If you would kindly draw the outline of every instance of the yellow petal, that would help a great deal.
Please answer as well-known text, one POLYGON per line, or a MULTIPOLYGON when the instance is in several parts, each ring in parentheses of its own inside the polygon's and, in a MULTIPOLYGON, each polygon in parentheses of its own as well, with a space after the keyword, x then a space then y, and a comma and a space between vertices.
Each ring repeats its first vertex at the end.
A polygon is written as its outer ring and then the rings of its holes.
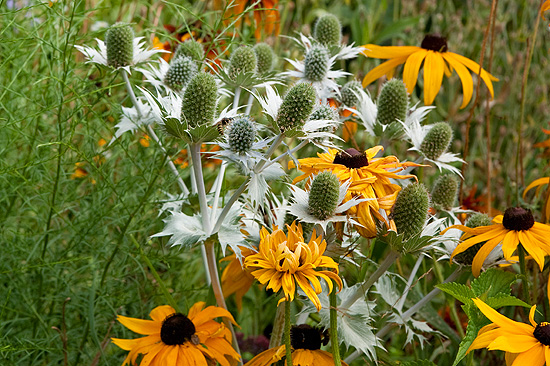
POLYGON ((527 192, 533 188, 541 185, 548 184, 550 183, 550 177, 545 177, 537 179, 528 185, 525 189, 523 194, 523 198, 525 198, 527 192))
MULTIPOLYGON (((468 68, 475 73, 479 75, 480 69, 480 65, 477 63, 465 57, 455 53, 451 52, 447 52, 448 57, 453 58, 458 62, 462 64, 468 68)), ((494 96, 494 92, 493 88, 492 81, 498 81, 498 79, 493 76, 483 69, 481 69, 480 75, 482 79, 488 88, 490 92, 492 99, 494 96)))
POLYGON ((474 303, 486 317, 494 323, 498 325, 503 329, 514 334, 527 335, 532 336, 534 329, 532 326, 511 320, 502 315, 479 299, 477 298, 473 299, 474 303))
POLYGON ((532 326, 535 327, 537 326, 537 324, 534 319, 534 317, 536 309, 536 305, 533 305, 530 310, 529 316, 529 320, 532 326))
POLYGON ((449 57, 447 52, 442 54, 445 59, 456 71, 461 81, 463 90, 463 99, 462 103, 460 107, 461 109, 467 106, 471 99, 473 94, 473 80, 470 71, 461 63, 457 61, 452 57, 449 57))
POLYGON ((428 51, 424 49, 419 49, 418 51, 413 53, 409 57, 406 61, 404 66, 403 77, 403 81, 407 87, 407 91, 410 95, 412 93, 417 82, 419 71, 422 63, 424 59, 428 53, 428 51))
POLYGON ((545 346, 539 343, 539 345, 534 347, 527 351, 519 354, 513 362, 512 366, 544 366, 545 362, 545 346))
POLYGON ((490 350, 501 350, 514 353, 519 353, 527 351, 540 343, 533 335, 504 335, 496 338, 487 348, 490 350))
POLYGON ((162 305, 164 306, 159 306, 153 309, 150 313, 150 317, 155 321, 159 321, 161 322, 165 320, 168 316, 173 314, 176 312, 174 308, 168 305, 162 305))
POLYGON ((137 333, 145 335, 159 334, 162 323, 157 321, 145 320, 127 317, 118 315, 117 320, 127 328, 137 333))
POLYGON ((513 252, 517 249, 517 246, 519 242, 518 238, 517 233, 516 231, 509 231, 504 238, 503 241, 502 249, 504 257, 506 260, 510 260, 512 257, 513 252))
POLYGON ((436 96, 440 90, 444 72, 445 64, 443 58, 439 52, 432 51, 428 51, 425 59, 424 66, 424 105, 431 105, 436 96))
POLYGON ((536 239, 529 235, 529 231, 517 231, 519 240, 522 244, 525 249, 533 258, 539 265, 541 273, 544 267, 544 260, 545 254, 543 250, 538 246, 537 247, 536 239))
POLYGON ((361 47, 367 49, 362 53, 366 56, 371 58, 388 59, 392 59, 396 58, 407 57, 413 53, 422 49, 415 46, 380 46, 372 44, 368 44, 361 47))
POLYGON ((491 252, 500 242, 500 236, 490 240, 485 243, 479 250, 475 256, 472 263, 472 272, 476 278, 478 277, 483 264, 487 257, 491 252))
POLYGON ((405 56, 403 57, 395 58, 385 62, 376 67, 369 72, 363 79, 362 86, 365 87, 377 79, 388 73, 391 70, 401 64, 405 63, 405 62, 409 56, 405 56))

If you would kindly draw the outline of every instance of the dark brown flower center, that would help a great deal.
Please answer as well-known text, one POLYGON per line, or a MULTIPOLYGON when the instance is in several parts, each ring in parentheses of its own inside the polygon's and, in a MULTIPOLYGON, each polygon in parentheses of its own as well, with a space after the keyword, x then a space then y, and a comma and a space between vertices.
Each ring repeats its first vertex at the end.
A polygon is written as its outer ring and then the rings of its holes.
POLYGON ((426 35, 421 44, 421 48, 438 52, 445 52, 448 50, 446 37, 445 38, 438 34, 430 34, 426 35))
POLYGON ((509 230, 519 231, 528 230, 534 225, 535 221, 531 211, 520 207, 511 207, 506 210, 504 214, 502 223, 505 228, 509 230))
POLYGON ((294 349, 319 350, 322 342, 321 338, 321 334, 320 330, 312 327, 306 324, 294 326, 291 329, 291 344, 294 349))
POLYGON ((176 313, 167 317, 162 323, 160 335, 162 342, 168 345, 180 345, 188 341, 196 343, 195 327, 192 321, 186 316, 180 313, 176 313))
POLYGON ((542 322, 536 326, 534 331, 533 334, 536 339, 541 343, 546 346, 550 346, 550 323, 546 322, 542 322))
POLYGON ((350 148, 345 150, 338 153, 335 157, 333 161, 334 164, 341 164, 349 168, 353 168, 357 169, 369 165, 368 160, 366 154, 357 150, 353 148, 350 148))

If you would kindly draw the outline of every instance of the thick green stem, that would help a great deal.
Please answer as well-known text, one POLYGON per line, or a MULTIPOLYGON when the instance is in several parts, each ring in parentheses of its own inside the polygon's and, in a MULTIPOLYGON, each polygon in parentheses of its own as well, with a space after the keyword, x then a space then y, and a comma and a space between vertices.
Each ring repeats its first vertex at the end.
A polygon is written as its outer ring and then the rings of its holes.
POLYGON ((285 340, 286 360, 287 366, 291 366, 293 365, 292 360, 291 337, 290 333, 291 329, 290 314, 290 301, 286 300, 285 303, 285 340))
POLYGON ((273 328, 270 339, 269 348, 273 348, 281 346, 284 331, 285 327, 284 328, 285 320, 285 310, 282 306, 278 306, 274 320, 273 328))
POLYGON ((330 306, 330 338, 333 358, 335 366, 341 366, 340 348, 339 345, 337 326, 337 300, 336 291, 338 285, 334 284, 333 289, 329 296, 330 306))

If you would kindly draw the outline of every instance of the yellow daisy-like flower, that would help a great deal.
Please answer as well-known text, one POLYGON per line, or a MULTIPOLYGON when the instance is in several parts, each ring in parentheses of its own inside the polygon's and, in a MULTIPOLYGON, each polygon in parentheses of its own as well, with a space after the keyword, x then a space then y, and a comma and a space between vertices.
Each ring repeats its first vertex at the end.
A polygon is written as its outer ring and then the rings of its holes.
POLYGON ((421 65, 424 61, 424 105, 431 105, 440 89, 444 73, 449 78, 455 69, 463 86, 463 101, 460 108, 464 108, 470 102, 473 92, 473 83, 471 72, 480 76, 487 86, 493 98, 494 96, 492 81, 499 81, 483 69, 480 70, 479 64, 461 55, 448 51, 447 42, 443 36, 433 35, 426 35, 420 46, 380 46, 369 44, 361 46, 366 49, 362 53, 370 58, 390 59, 371 70, 363 79, 363 88, 384 75, 391 79, 397 66, 404 64, 403 79, 409 94, 414 90, 421 65))
POLYGON ((472 263, 472 273, 477 277, 486 258, 497 245, 502 242, 502 249, 505 260, 511 260, 513 253, 520 243, 539 265, 541 272, 544 266, 544 257, 550 254, 550 245, 548 239, 550 236, 550 226, 535 221, 531 211, 518 207, 512 207, 507 209, 503 215, 496 216, 493 220, 493 225, 471 228, 461 225, 454 225, 442 231, 441 234, 452 228, 457 228, 464 232, 463 239, 470 234, 471 236, 456 247, 451 256, 451 260, 458 254, 479 243, 485 242, 476 255, 472 263))
POLYGON ((157 307, 151 311, 150 316, 153 320, 145 320, 126 317, 118 315, 117 320, 130 330, 147 336, 136 339, 122 339, 112 338, 112 342, 129 353, 122 365, 132 364, 136 366, 136 360, 140 354, 144 355, 139 364, 153 366, 176 365, 200 365, 205 366, 217 362, 223 366, 230 366, 240 359, 240 355, 231 347, 231 332, 224 325, 212 320, 217 317, 226 318, 236 325, 232 315, 225 309, 213 306, 205 307, 205 302, 198 302, 191 307, 187 316, 177 312, 170 306, 166 305, 157 307))
MULTIPOLYGON (((222 288, 225 297, 229 297, 230 295, 235 294, 235 301, 239 312, 242 308, 242 298, 249 290, 255 280, 248 270, 242 267, 241 263, 234 253, 222 259, 222 261, 229 261, 229 264, 225 268, 221 276, 222 288)), ((256 253, 256 252, 249 248, 245 247, 241 247, 241 255, 245 258, 256 253)))
MULTIPOLYGON (((304 324, 297 326, 293 326, 291 330, 292 362, 294 366, 333 366, 334 362, 332 354, 326 351, 320 350, 321 344, 328 344, 328 338, 317 329, 304 324)), ((245 366, 268 366, 286 358, 286 348, 284 344, 282 346, 269 349, 259 354, 249 361, 245 366)), ((348 366, 343 360, 342 365, 348 366)))
MULTIPOLYGON (((375 217, 383 221, 383 217, 378 213, 379 209, 390 210, 394 203, 401 186, 391 183, 390 179, 400 179, 417 178, 413 175, 398 175, 398 173, 408 167, 421 165, 410 162, 401 162, 394 156, 374 158, 384 147, 376 146, 363 152, 352 148, 339 152, 335 149, 329 149, 327 153, 319 153, 317 158, 298 159, 299 164, 297 168, 305 174, 295 178, 293 184, 324 171, 331 171, 337 176, 341 183, 350 182, 348 193, 344 201, 345 202, 355 196, 361 196, 366 199, 371 199, 351 208, 347 213, 357 216, 357 221, 363 226, 355 226, 360 234, 366 237, 376 237, 376 224, 375 217)), ((292 160, 289 164, 289 168, 294 168, 295 164, 292 160)))
POLYGON ((509 366, 537 366, 550 365, 550 323, 544 322, 538 324, 534 321, 534 317, 536 306, 533 306, 530 311, 529 318, 531 325, 514 321, 502 315, 479 299, 473 299, 475 304, 481 311, 492 323, 482 328, 467 352, 476 349, 487 348, 490 350, 499 350, 506 351, 506 364, 509 366))
POLYGON ((318 310, 322 309, 318 295, 322 292, 322 288, 317 277, 323 278, 327 283, 330 291, 332 291, 332 280, 336 281, 341 290, 342 282, 338 275, 338 265, 332 258, 323 255, 327 245, 321 236, 317 236, 314 229, 309 243, 305 244, 301 225, 293 222, 291 226, 287 225, 288 236, 280 229, 276 228, 270 235, 265 227, 260 232, 260 239, 259 252, 253 255, 247 256, 245 260, 245 266, 258 281, 263 284, 268 283, 267 288, 277 292, 282 288, 285 296, 279 302, 294 300, 297 283, 318 310), (331 271, 318 269, 325 267, 333 270, 331 271))
MULTIPOLYGON (((542 4, 540 12, 542 17, 546 20, 546 17, 545 19, 544 14, 545 12, 550 10, 550 0, 547 0, 542 4)), ((549 26, 550 28, 550 25, 549 26)))

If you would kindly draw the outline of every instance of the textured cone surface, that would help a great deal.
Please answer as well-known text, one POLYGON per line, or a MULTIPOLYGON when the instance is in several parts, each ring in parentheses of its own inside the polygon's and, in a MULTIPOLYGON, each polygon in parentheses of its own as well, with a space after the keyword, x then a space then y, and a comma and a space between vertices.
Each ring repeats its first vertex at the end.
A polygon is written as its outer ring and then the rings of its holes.
POLYGON ((431 196, 432 202, 434 207, 438 209, 449 210, 453 207, 457 196, 458 186, 458 180, 454 176, 450 175, 441 175, 437 180, 434 185, 431 196))
MULTIPOLYGON (((456 255, 453 260, 457 263, 464 265, 471 266, 474 258, 477 253, 480 249, 486 242, 481 242, 469 248, 463 252, 456 255)), ((470 228, 473 228, 481 226, 488 226, 492 224, 492 222, 488 215, 480 213, 475 213, 468 219, 465 225, 470 228)))
POLYGON ((336 16, 332 14, 328 14, 320 17, 317 21, 314 27, 314 38, 324 45, 336 45, 340 44, 342 36, 341 30, 341 26, 340 22, 336 16))
POLYGON ((233 51, 230 58, 229 75, 234 76, 241 73, 252 72, 256 71, 257 65, 257 61, 256 54, 252 48, 248 46, 242 46, 233 51))
POLYGON ((227 135, 229 145, 231 150, 240 154, 245 153, 250 150, 255 140, 256 136, 256 129, 253 123, 248 117, 244 116, 234 120, 231 124, 228 130, 227 135))
POLYGON ((421 152, 428 158, 433 160, 437 160, 442 154, 446 152, 450 145, 451 141, 453 137, 453 132, 451 126, 446 122, 440 122, 435 124, 426 135, 420 147, 421 152))
POLYGON ((412 183, 399 192, 393 207, 392 218, 394 220, 398 234, 403 235, 404 239, 406 240, 421 232, 422 229, 427 218, 429 206, 429 198, 427 190, 423 184, 416 183, 412 183))
MULTIPOLYGON (((325 104, 321 104, 316 107, 310 116, 308 120, 329 120, 338 121, 338 111, 334 108, 329 105, 325 104)), ((333 133, 336 128, 331 126, 326 126, 318 131, 324 132, 328 132, 333 133)), ((313 140, 319 142, 326 139, 324 138, 318 137, 313 140)))
POLYGON ((385 83, 381 90, 377 103, 378 109, 377 120, 382 124, 387 125, 398 120, 404 122, 407 116, 408 104, 408 96, 405 84, 399 79, 392 79, 385 83))
POLYGON ((321 46, 313 46, 307 54, 306 54, 304 62, 304 73, 306 79, 315 82, 322 81, 325 77, 329 69, 329 52, 325 47, 321 46))
POLYGON ((179 91, 184 88, 198 71, 198 68, 196 64, 191 58, 186 56, 181 56, 183 57, 176 58, 172 61, 169 68, 164 80, 165 84, 175 91, 179 91))
POLYGON ((129 24, 121 23, 116 23, 107 30, 105 38, 105 42, 107 50, 107 61, 109 66, 116 68, 130 65, 132 63, 133 55, 133 46, 134 32, 132 28, 129 24))
POLYGON ((258 74, 262 75, 267 73, 271 71, 274 63, 275 55, 271 47, 266 43, 258 43, 253 49, 256 55, 257 61, 257 70, 258 74))
POLYGON ((281 133, 295 128, 301 128, 312 112, 316 101, 316 94, 312 84, 300 83, 293 86, 288 92, 284 98, 277 116, 277 125, 280 129, 281 133))
POLYGON ((213 121, 216 108, 216 104, 218 95, 216 82, 213 75, 203 72, 198 72, 189 83, 184 93, 182 107, 182 113, 190 127, 194 127, 210 123, 213 121))
POLYGON ((356 106, 358 101, 357 93, 362 89, 361 82, 354 80, 347 83, 342 87, 341 92, 341 101, 345 106, 350 107, 356 106))
POLYGON ((312 182, 309 194, 308 209, 310 214, 320 220, 325 220, 334 215, 338 203, 339 195, 339 182, 338 177, 331 172, 328 171, 318 174, 312 182))
POLYGON ((190 57, 193 60, 197 62, 203 62, 205 55, 203 47, 200 43, 195 40, 189 39, 184 42, 177 48, 175 53, 174 58, 178 58, 184 56, 190 57))

